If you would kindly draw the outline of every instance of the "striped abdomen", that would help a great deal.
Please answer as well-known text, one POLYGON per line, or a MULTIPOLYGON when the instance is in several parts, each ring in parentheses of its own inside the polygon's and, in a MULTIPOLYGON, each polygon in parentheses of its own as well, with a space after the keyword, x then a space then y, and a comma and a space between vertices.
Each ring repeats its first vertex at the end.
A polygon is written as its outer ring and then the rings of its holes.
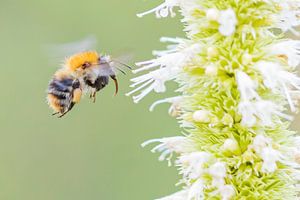
POLYGON ((77 89, 81 91, 79 88, 80 88, 80 82, 76 79, 71 78, 73 77, 65 77, 61 79, 58 79, 55 77, 50 81, 48 89, 48 94, 47 98, 49 106, 56 112, 63 114, 71 110, 74 105, 77 101, 74 101, 74 95, 77 96, 74 93, 77 89))

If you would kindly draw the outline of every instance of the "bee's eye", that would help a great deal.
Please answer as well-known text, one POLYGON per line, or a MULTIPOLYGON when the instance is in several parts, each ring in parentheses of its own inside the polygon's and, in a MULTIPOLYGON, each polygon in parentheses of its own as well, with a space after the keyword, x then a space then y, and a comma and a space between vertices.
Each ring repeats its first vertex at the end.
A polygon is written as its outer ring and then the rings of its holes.
POLYGON ((91 64, 87 62, 83 64, 82 65, 82 69, 85 69, 91 66, 91 64))

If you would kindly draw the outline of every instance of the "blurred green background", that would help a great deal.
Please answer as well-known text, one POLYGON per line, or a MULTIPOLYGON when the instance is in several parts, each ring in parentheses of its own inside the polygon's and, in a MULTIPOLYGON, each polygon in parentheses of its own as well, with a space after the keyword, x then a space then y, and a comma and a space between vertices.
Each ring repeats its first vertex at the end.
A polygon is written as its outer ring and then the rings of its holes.
POLYGON ((101 199, 110 200, 130 200, 153 199, 176 191, 175 184, 177 180, 175 168, 167 168, 167 163, 157 162, 158 155, 150 152, 150 148, 142 149, 139 144, 148 139, 179 134, 179 130, 176 121, 167 115, 167 105, 162 106, 152 113, 148 111, 149 105, 156 99, 163 97, 155 94, 149 96, 139 104, 134 104, 131 98, 124 96, 126 92, 130 91, 129 80, 134 75, 120 76, 119 81, 121 86, 119 96, 113 97, 114 85, 112 84, 98 95, 97 103, 93 105, 87 97, 68 115, 61 120, 51 116, 51 111, 48 107, 45 100, 45 92, 49 81, 55 71, 59 67, 60 61, 49 62, 49 57, 44 49, 45 45, 77 41, 91 34, 96 36, 100 47, 98 50, 110 53, 128 49, 136 56, 128 64, 151 58, 151 50, 156 49, 161 49, 165 46, 159 43, 159 36, 182 36, 181 27, 177 19, 157 20, 153 15, 140 19, 135 14, 158 5, 160 1, 148 1, 134 0, 130 1, 110 0, 88 0, 84 1, 64 0, 0 0, 0 51, 1 69, 0 78, 1 82, 0 115, 0 200, 97 200, 101 199))
POLYGON ((121 87, 118 97, 112 97, 114 90, 113 83, 99 94, 96 104, 92 104, 88 98, 84 99, 72 112, 62 119, 51 116, 51 111, 45 103, 45 93, 48 82, 59 65, 59 61, 49 62, 49 57, 44 50, 45 45, 77 41, 89 35, 96 35, 101 51, 116 52, 129 48, 136 57, 129 64, 151 58, 151 50, 156 49, 163 49, 164 45, 159 43, 160 36, 183 36, 178 18, 157 20, 153 15, 139 19, 134 14, 150 9, 161 2, 157 1, 133 0, 129 1, 111 0, 88 0, 84 1, 64 0, 0 0, 0 51, 1 69, 0 78, 1 82, 0 115, 0 199, 7 200, 121 200, 149 200, 169 194, 177 190, 174 184, 178 181, 175 169, 167 167, 167 163, 157 162, 158 154, 150 154, 150 148, 142 149, 139 144, 148 139, 181 134, 177 122, 167 115, 167 105, 161 106, 152 113, 148 111, 149 105, 155 100, 172 94, 157 95, 153 93, 136 106, 125 94, 129 89, 129 79, 134 75, 119 76, 121 87))

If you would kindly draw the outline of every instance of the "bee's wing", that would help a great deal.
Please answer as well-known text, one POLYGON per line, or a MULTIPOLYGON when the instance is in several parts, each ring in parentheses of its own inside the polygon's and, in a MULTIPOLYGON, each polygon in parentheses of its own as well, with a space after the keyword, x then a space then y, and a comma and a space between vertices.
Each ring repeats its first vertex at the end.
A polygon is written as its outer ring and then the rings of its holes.
POLYGON ((132 70, 131 60, 132 62, 133 58, 133 53, 125 53, 127 54, 122 54, 118 56, 114 57, 111 58, 111 62, 110 65, 113 69, 115 71, 118 73, 127 74, 125 73, 132 70))
POLYGON ((58 44, 49 44, 44 47, 45 51, 49 58, 51 62, 56 62, 54 63, 60 62, 65 59, 65 58, 80 52, 96 49, 97 45, 97 40, 95 36, 91 35, 79 40, 71 42, 58 44))
POLYGON ((130 64, 132 61, 133 59, 134 61, 134 53, 130 50, 126 50, 126 51, 122 51, 123 53, 116 53, 112 54, 114 55, 112 58, 113 61, 118 61, 122 63, 130 64), (127 52, 125 53, 123 52, 127 52))
POLYGON ((97 74, 101 76, 113 76, 121 73, 125 75, 127 71, 132 69, 132 67, 128 64, 127 63, 128 61, 131 57, 127 55, 122 57, 112 57, 107 55, 103 55, 103 58, 101 58, 104 62, 101 64, 96 65, 92 70, 94 70, 95 74, 97 74))

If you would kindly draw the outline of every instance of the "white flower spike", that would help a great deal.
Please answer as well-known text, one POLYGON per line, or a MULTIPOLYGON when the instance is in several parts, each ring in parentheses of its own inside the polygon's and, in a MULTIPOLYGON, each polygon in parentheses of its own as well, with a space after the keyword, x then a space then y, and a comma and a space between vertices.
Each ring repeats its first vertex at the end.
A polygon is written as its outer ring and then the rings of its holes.
POLYGON ((169 38, 163 37, 160 41, 170 43, 165 51, 153 51, 155 58, 148 61, 137 63, 138 68, 132 72, 137 73, 144 72, 145 74, 132 79, 133 90, 127 94, 132 95, 138 92, 133 98, 136 103, 152 91, 162 93, 167 91, 166 82, 173 81, 177 83, 178 87, 176 96, 156 101, 150 107, 151 112, 157 105, 164 103, 170 103, 169 113, 178 120, 180 128, 184 129, 184 136, 157 139, 144 142, 143 147, 154 142, 160 143, 151 150, 161 153, 159 160, 168 160, 169 166, 173 160, 181 178, 177 185, 183 186, 180 191, 158 200, 194 200, 217 199, 225 200, 242 199, 280 199, 293 200, 299 198, 300 172, 300 138, 288 128, 292 117, 287 113, 289 107, 292 112, 297 112, 300 98, 300 79, 295 71, 300 63, 300 40, 288 39, 287 31, 298 34, 300 23, 300 0, 229 0, 223 1, 201 0, 161 0, 162 4, 154 9, 138 15, 140 17, 150 13, 155 13, 158 18, 170 16, 176 16, 174 10, 178 9, 182 17, 181 21, 184 25, 185 38, 169 38))

